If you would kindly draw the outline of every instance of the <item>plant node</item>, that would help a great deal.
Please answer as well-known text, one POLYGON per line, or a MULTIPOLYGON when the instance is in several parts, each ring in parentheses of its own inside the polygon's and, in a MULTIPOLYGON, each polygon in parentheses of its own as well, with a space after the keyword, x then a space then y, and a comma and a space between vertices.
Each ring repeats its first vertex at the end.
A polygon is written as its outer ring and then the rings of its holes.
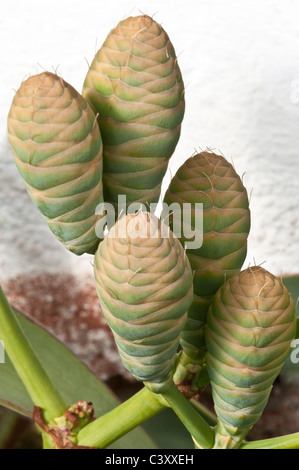
POLYGON ((33 416, 33 420, 42 431, 50 437, 52 448, 57 449, 81 449, 95 448, 93 447, 83 446, 77 445, 77 435, 80 430, 92 421, 94 420, 94 411, 92 405, 92 403, 81 400, 69 407, 62 416, 56 418, 48 424, 44 422, 42 415, 42 409, 37 406, 34 407, 33 416))

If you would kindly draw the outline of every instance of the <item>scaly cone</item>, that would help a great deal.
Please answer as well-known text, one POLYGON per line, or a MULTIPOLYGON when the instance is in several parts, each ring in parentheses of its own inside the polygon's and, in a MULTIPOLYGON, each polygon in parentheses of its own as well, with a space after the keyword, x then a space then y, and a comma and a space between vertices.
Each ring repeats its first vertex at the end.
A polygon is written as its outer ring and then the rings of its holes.
POLYGON ((44 72, 30 77, 21 84, 14 97, 8 116, 8 133, 10 145, 15 162, 31 198, 45 218, 51 230, 67 249, 78 255, 95 252, 99 242, 95 232, 95 226, 99 216, 95 215, 97 205, 103 202, 102 179, 102 141, 95 114, 89 105, 77 91, 60 77, 50 72, 44 72))
POLYGON ((104 196, 105 202, 113 203, 117 207, 118 195, 126 196, 127 205, 133 202, 143 203, 148 211, 148 204, 158 201, 161 189, 161 182, 166 171, 169 159, 173 153, 178 142, 185 108, 184 95, 184 85, 173 46, 163 28, 148 15, 130 17, 122 21, 111 31, 95 57, 86 76, 82 93, 98 114, 98 120, 103 141, 103 159, 104 165, 103 176, 104 196))
POLYGON ((259 419, 266 405, 275 379, 279 373, 290 351, 291 342, 295 338, 296 326, 295 310, 294 303, 287 289, 279 279, 261 267, 251 267, 239 273, 225 283, 216 294, 209 310, 206 329, 207 359, 207 366, 211 381, 215 409, 218 419, 215 447, 220 448, 227 448, 238 447, 251 428, 259 419))
POLYGON ((241 269, 247 253, 247 240, 250 227, 250 213, 247 192, 240 178, 230 163, 223 157, 210 152, 204 151, 188 159, 179 169, 173 178, 165 195, 164 201, 169 209, 173 210, 173 215, 170 215, 170 228, 174 231, 175 218, 179 217, 181 221, 181 234, 178 235, 183 245, 190 240, 184 236, 184 227, 188 227, 195 231, 197 222, 195 218, 200 215, 195 209, 195 203, 202 203, 202 245, 197 248, 191 248, 186 250, 194 275, 194 299, 188 313, 188 319, 182 333, 180 342, 183 349, 175 378, 176 383, 189 383, 199 373, 204 362, 206 350, 204 335, 204 329, 209 306, 216 292, 223 283, 241 269), (183 207, 187 202, 192 208, 190 220, 186 220, 186 212, 183 207), (175 206, 170 206, 175 203, 181 208, 177 217, 175 206))

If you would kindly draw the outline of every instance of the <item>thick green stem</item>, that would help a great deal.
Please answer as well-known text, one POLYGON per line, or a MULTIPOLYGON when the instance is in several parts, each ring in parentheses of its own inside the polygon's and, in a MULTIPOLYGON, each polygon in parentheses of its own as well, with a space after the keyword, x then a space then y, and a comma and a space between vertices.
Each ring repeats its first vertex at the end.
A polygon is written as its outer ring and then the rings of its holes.
POLYGON ((172 384, 164 391, 162 395, 167 401, 186 428, 197 442, 199 443, 201 447, 208 449, 213 447, 214 441, 214 431, 207 423, 203 417, 196 411, 192 405, 182 394, 177 388, 173 381, 172 384))
POLYGON ((54 418, 63 414, 67 408, 59 394, 54 387, 46 373, 37 358, 29 343, 28 343, 20 325, 0 286, 0 339, 3 340, 5 349, 10 359, 32 400, 35 405, 43 409, 43 417, 46 422, 50 421, 54 418))
POLYGON ((245 443, 240 446, 241 449, 299 449, 299 432, 291 434, 277 437, 273 438, 255 441, 245 443))
POLYGON ((114 409, 86 426, 79 432, 77 437, 78 441, 78 445, 105 448, 131 430, 160 411, 167 407, 167 406, 159 396, 153 393, 146 388, 144 388, 129 399, 114 409))

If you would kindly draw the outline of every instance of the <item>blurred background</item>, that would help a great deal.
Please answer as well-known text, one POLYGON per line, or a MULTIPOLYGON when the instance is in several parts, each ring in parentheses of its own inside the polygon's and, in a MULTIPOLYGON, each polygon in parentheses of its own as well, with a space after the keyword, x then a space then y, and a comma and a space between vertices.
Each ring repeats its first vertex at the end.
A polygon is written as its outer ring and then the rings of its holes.
MULTIPOLYGON (((154 17, 166 30, 176 50, 186 89, 186 109, 181 136, 163 183, 162 195, 179 166, 197 150, 208 148, 222 154, 233 163, 238 174, 244 176, 243 180, 249 194, 252 220, 247 259, 243 265, 264 263, 263 267, 279 276, 290 276, 294 295, 298 292, 299 254, 299 30, 298 26, 299 6, 297 0, 250 0, 190 0, 140 1, 116 0, 112 2, 60 0, 26 0, 2 0, 0 6, 0 161, 0 281, 10 301, 14 306, 39 322, 62 341, 102 379, 119 391, 137 387, 121 365, 110 334, 102 318, 92 278, 92 256, 77 257, 65 251, 49 230, 40 214, 30 201, 12 159, 7 140, 6 119, 15 91, 28 76, 47 70, 55 71, 80 92, 90 63, 111 29, 123 18, 144 13, 154 17)), ((299 408, 298 404, 289 410, 295 420, 294 410, 299 408)))

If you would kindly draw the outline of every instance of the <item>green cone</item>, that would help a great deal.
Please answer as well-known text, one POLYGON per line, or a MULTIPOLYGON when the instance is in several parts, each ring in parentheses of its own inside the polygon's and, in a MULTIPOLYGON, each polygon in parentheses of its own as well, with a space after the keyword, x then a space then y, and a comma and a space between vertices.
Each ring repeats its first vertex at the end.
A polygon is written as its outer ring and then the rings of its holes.
POLYGON ((96 286, 103 313, 113 333, 123 364, 138 380, 147 382, 149 388, 160 393, 172 377, 172 372, 179 343, 179 337, 187 316, 187 311, 192 301, 192 274, 189 262, 180 243, 170 232, 166 235, 168 228, 151 213, 139 212, 133 215, 127 215, 119 219, 100 244, 95 256, 95 274, 96 286))
POLYGON ((173 153, 178 141, 185 107, 183 82, 174 49, 167 34, 160 25, 147 15, 130 17, 120 22, 109 34, 94 59, 86 76, 82 93, 97 113, 103 142, 103 159, 104 165, 103 178, 104 196, 105 202, 113 203, 117 207, 118 195, 125 195, 127 204, 134 202, 140 202, 146 205, 158 201, 163 177, 166 171, 169 159, 173 153))
POLYGON ((225 283, 219 290, 215 296, 209 311, 206 328, 207 360, 207 366, 211 381, 213 396, 218 422, 215 447, 228 448, 238 446, 251 428, 259 419, 267 403, 273 382, 279 373, 290 351, 290 345, 295 336, 296 324, 294 303, 288 291, 281 281, 261 267, 251 267, 239 273, 225 283))
MULTIPOLYGON (((192 207, 190 224, 193 231, 196 225, 195 203, 202 203, 203 223, 202 229, 203 233, 202 246, 195 249, 187 249, 187 253, 194 275, 194 299, 188 313, 188 318, 180 341, 183 348, 181 364, 186 372, 187 380, 189 372, 191 378, 199 371, 203 363, 206 350, 204 336, 204 330, 208 309, 214 295, 224 281, 232 276, 240 270, 245 259, 247 251, 247 240, 250 227, 250 213, 247 192, 240 178, 230 163, 223 157, 210 152, 204 151, 188 159, 179 169, 173 178, 163 200, 171 209, 171 204, 177 203, 181 209, 181 219, 183 228, 184 204, 189 203, 192 207)), ((174 229, 174 216, 170 216, 170 229, 174 229)), ((182 232, 180 239, 183 245, 188 240, 182 232)), ((178 371, 178 382, 180 377, 185 371, 178 371)))
POLYGON ((29 194, 35 204, 44 216, 51 230, 67 249, 78 255, 85 253, 94 253, 100 241, 95 233, 95 225, 98 219, 95 213, 96 206, 103 202, 102 187, 102 143, 99 129, 94 112, 88 104, 78 92, 61 78, 51 72, 44 72, 40 74, 32 76, 22 83, 15 95, 8 116, 8 136, 14 159, 29 194))

